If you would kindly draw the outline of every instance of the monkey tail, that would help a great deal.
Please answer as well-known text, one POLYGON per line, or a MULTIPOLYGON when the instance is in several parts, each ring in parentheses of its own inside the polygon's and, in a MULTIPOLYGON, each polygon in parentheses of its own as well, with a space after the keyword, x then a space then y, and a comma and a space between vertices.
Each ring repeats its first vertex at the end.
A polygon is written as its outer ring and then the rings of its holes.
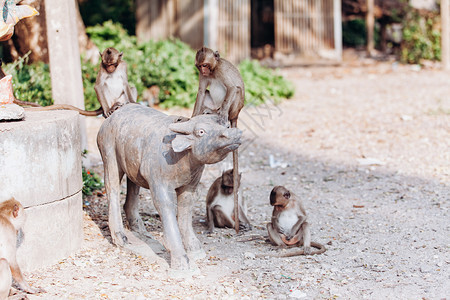
POLYGON ((319 250, 310 251, 312 252, 309 254, 305 254, 304 250, 303 249, 296 251, 280 255, 280 257, 290 257, 304 255, 312 255, 321 254, 325 252, 326 250, 325 246, 319 243, 313 242, 311 242, 311 246, 319 250))
POLYGON ((43 107, 42 106, 36 107, 32 107, 24 108, 28 111, 39 111, 60 110, 71 110, 76 111, 82 115, 87 116, 95 116, 99 115, 103 113, 103 109, 101 108, 98 109, 94 111, 89 111, 83 110, 71 105, 67 104, 56 104, 52 105, 43 107))
POLYGON ((37 103, 30 102, 24 101, 14 98, 13 103, 18 104, 16 105, 26 106, 39 107, 43 107, 37 103))

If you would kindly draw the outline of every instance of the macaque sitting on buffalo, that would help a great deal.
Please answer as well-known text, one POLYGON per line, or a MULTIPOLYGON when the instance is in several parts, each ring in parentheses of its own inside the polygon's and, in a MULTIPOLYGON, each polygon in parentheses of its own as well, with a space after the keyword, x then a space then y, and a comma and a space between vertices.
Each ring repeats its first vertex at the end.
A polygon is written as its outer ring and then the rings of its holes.
MULTIPOLYGON (((233 192, 234 188, 233 177, 233 169, 229 169, 214 181, 207 194, 206 201, 206 205, 208 229, 209 232, 213 232, 214 227, 222 228, 226 227, 231 228, 235 228, 234 205, 234 196, 233 192)), ((242 229, 249 230, 251 229, 251 225, 246 215, 247 211, 246 206, 242 199, 242 190, 240 185, 241 173, 238 179, 239 185, 237 188, 241 190, 239 193, 239 227, 242 229)))

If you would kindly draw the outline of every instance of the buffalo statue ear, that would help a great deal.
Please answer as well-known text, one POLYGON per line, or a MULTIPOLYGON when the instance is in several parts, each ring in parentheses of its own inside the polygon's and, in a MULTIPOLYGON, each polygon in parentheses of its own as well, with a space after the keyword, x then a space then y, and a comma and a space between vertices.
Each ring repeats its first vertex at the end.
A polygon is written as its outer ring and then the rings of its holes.
POLYGON ((176 152, 181 152, 185 150, 190 149, 192 145, 192 137, 189 135, 177 135, 173 141, 172 139, 172 147, 175 153, 176 152))

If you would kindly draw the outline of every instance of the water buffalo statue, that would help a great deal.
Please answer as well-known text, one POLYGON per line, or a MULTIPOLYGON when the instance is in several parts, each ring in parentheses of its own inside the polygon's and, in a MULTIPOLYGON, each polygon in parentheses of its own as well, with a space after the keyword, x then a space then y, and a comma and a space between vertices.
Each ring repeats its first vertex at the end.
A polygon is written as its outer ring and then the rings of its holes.
MULTIPOLYGON (((103 160, 106 194, 109 201, 109 227, 113 243, 141 254, 143 243, 130 232, 125 230, 122 222, 120 206, 120 182, 125 173, 127 178, 127 191, 124 209, 131 230, 142 233, 146 230, 138 211, 138 197, 140 186, 149 189, 155 206, 160 216, 163 225, 164 243, 170 254, 170 266, 172 270, 191 270, 195 268, 195 258, 204 257, 205 253, 193 230, 192 223, 192 201, 205 165, 216 163, 224 159, 228 153, 239 147, 242 131, 236 128, 228 128, 219 124, 217 115, 200 115, 190 119, 167 115, 154 109, 129 102, 104 121, 97 136, 97 142, 103 160)), ((152 251, 148 246, 144 251, 152 251)))

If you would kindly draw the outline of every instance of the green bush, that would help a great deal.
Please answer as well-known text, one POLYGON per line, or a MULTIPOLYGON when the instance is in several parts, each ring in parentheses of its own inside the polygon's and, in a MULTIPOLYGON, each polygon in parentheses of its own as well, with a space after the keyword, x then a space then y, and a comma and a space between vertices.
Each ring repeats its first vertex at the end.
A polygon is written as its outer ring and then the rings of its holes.
POLYGON ((367 41, 367 37, 365 21, 364 19, 356 19, 343 22, 342 25, 343 44, 347 46, 355 47, 356 46, 362 46, 366 45, 367 41))
POLYGON ((262 67, 258 61, 254 60, 245 60, 239 64, 239 69, 244 81, 246 92, 246 101, 257 105, 265 102, 269 96, 276 104, 283 98, 291 98, 294 94, 295 90, 291 82, 287 81, 281 76, 276 74, 270 69, 262 67))
POLYGON ((102 189, 104 185, 99 175, 90 170, 86 170, 85 167, 82 167, 82 176, 83 184, 82 193, 84 196, 88 196, 92 195, 93 191, 97 190, 102 189))
MULTIPOLYGON (((86 32, 101 51, 108 47, 113 47, 124 53, 123 58, 128 64, 128 77, 130 85, 135 86, 140 96, 149 87, 155 85, 160 88, 159 98, 161 107, 166 108, 175 106, 190 107, 194 105, 198 88, 198 71, 194 65, 195 53, 188 45, 176 39, 172 39, 160 41, 151 41, 138 44, 136 37, 128 35, 121 25, 108 21, 103 24, 87 28, 86 32)), ((282 98, 289 98, 293 96, 294 90, 292 84, 269 68, 264 68, 256 61, 245 60, 239 66, 245 85, 247 102, 254 104, 262 103, 269 98, 278 101, 282 98)), ((42 63, 31 65, 26 65, 27 59, 26 57, 4 68, 13 76, 14 86, 16 97, 25 101, 36 101, 43 105, 52 105, 51 90, 51 85, 48 65, 42 63)), ((86 110, 94 110, 100 108, 94 88, 95 82, 99 67, 88 62, 82 62, 82 76, 86 110)))
POLYGON ((45 64, 41 62, 31 65, 27 65, 29 52, 28 54, 14 62, 4 66, 5 73, 12 75, 13 88, 15 97, 20 100, 39 103, 39 104, 44 106, 51 105, 53 102, 52 97, 50 73, 48 64, 45 64))
POLYGON ((418 11, 411 8, 406 15, 403 22, 403 30, 402 32, 403 38, 401 46, 401 61, 408 63, 420 63, 422 59, 429 60, 441 60, 440 29, 440 18, 438 12, 432 12, 422 15, 418 11))

